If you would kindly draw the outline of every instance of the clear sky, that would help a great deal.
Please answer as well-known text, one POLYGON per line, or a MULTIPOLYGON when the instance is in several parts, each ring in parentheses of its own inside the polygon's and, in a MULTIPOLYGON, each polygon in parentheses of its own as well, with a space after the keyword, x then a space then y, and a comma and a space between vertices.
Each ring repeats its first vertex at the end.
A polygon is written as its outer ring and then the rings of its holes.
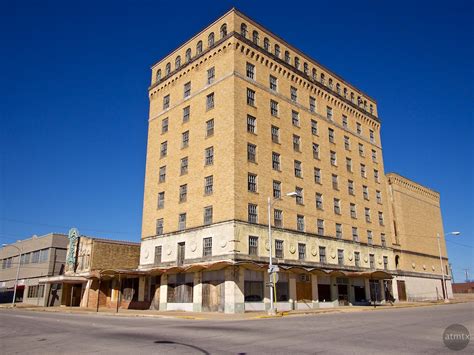
POLYGON ((474 275, 473 133, 473 1, 302 1, 294 3, 271 1, 107 1, 0 1, 0 153, 0 242, 7 243, 36 234, 65 232, 74 225, 84 234, 139 241, 145 165, 148 104, 147 88, 150 83, 150 66, 234 6, 376 99, 382 123, 383 152, 386 172, 395 171, 441 193, 445 231, 460 230, 463 236, 449 237, 448 248, 456 281, 464 279, 463 268, 469 268, 474 275))

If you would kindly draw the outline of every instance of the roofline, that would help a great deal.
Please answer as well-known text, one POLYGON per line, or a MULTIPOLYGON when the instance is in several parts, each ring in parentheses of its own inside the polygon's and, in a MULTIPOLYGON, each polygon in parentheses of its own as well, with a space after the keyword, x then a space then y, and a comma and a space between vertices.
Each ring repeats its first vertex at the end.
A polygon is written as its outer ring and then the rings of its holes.
POLYGON ((409 181, 410 182, 430 191, 440 196, 440 192, 438 192, 438 191, 426 186, 419 183, 398 173, 394 172, 389 172, 385 174, 387 177, 392 176, 396 176, 409 181))

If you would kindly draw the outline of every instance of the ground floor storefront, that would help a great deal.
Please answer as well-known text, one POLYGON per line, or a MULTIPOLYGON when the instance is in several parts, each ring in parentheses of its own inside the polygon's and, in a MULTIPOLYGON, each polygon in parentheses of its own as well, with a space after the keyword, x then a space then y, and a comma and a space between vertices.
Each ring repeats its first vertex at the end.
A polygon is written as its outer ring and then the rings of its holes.
POLYGON ((2 287, 0 287, 0 304, 8 303, 12 303, 14 295, 15 293, 15 303, 27 304, 37 306, 56 306, 60 304, 61 294, 62 292, 61 285, 56 283, 44 284, 39 283, 39 278, 33 278, 29 279, 20 279, 16 287, 16 293, 14 292, 15 288, 15 280, 10 280, 2 283, 2 287))

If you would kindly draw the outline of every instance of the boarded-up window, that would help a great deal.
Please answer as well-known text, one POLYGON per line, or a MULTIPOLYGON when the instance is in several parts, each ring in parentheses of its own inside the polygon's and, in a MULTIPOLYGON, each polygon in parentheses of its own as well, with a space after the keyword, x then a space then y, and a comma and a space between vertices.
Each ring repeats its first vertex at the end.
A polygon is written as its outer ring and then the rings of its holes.
POLYGON ((193 303, 193 273, 181 273, 179 274, 169 275, 168 280, 168 288, 167 301, 170 303, 193 303))
POLYGON ((258 302, 263 301, 264 291, 264 277, 263 272, 250 270, 245 270, 244 280, 244 290, 245 302, 258 302))

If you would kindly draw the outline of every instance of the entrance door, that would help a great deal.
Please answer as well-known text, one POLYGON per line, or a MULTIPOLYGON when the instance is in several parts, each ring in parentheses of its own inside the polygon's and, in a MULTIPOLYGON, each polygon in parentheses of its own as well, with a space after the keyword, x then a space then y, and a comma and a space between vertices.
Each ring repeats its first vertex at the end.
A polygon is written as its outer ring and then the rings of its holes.
POLYGON ((312 301, 312 290, 311 279, 310 275, 304 274, 300 274, 298 278, 298 282, 296 282, 296 296, 297 301, 312 301))
POLYGON ((160 297, 160 296, 161 275, 157 276, 152 276, 150 281, 150 301, 151 299, 150 309, 157 310, 159 309, 160 297))
POLYGON ((225 285, 224 281, 203 281, 202 286, 202 310, 209 312, 224 312, 225 299, 224 298, 225 294, 224 289, 225 285))
POLYGON ((339 284, 338 287, 338 297, 339 305, 347 305, 349 304, 348 299, 348 286, 343 284, 339 284))
POLYGON ((406 291, 405 281, 401 280, 397 280, 397 285, 398 295, 399 301, 405 301, 407 300, 406 291))
POLYGON ((178 266, 184 264, 185 256, 185 242, 180 242, 179 244, 178 242, 177 260, 177 264, 178 266))
POLYGON ((365 295, 365 288, 361 286, 354 286, 354 290, 355 302, 362 302, 367 301, 365 295))
POLYGON ((370 289, 371 301, 381 302, 382 297, 380 283, 378 280, 371 280, 369 281, 370 289))
POLYGON ((318 284, 318 291, 319 301, 322 302, 330 302, 331 300, 331 288, 329 284, 318 284))

